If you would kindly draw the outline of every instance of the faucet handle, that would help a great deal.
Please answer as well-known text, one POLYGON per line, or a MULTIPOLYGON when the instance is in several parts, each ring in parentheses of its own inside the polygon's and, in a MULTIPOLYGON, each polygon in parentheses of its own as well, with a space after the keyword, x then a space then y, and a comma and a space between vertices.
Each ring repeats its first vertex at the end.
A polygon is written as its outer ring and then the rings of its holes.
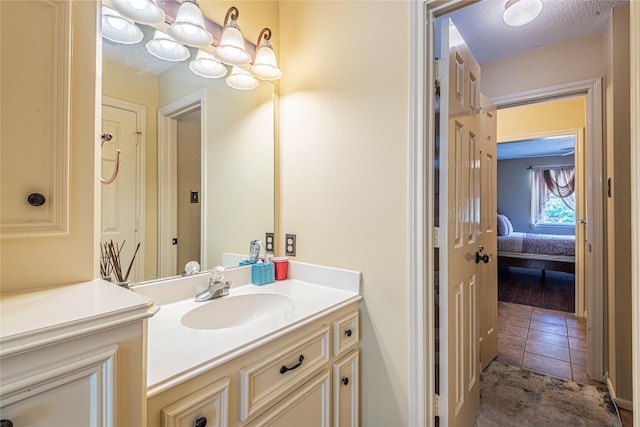
POLYGON ((224 273, 225 269, 221 266, 217 266, 216 268, 211 271, 211 278, 213 282, 222 282, 224 279, 224 273))

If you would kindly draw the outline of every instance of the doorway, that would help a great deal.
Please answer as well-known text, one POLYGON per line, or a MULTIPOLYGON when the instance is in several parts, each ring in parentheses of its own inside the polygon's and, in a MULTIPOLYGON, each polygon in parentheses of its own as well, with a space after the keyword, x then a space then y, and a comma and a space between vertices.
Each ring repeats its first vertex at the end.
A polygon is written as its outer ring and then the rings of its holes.
POLYGON ((158 223, 158 277, 167 277, 181 274, 187 261, 196 261, 202 266, 206 257, 204 240, 199 237, 207 234, 204 222, 206 201, 202 200, 202 196, 205 192, 205 171, 202 165, 204 156, 203 143, 207 138, 205 122, 206 112, 205 91, 201 90, 177 100, 159 109, 158 160, 158 204, 159 208, 158 223))
MULTIPOLYGON (((434 301, 434 292, 431 286, 434 282, 435 272, 421 269, 420 260, 426 260, 426 266, 435 265, 433 248, 437 245, 438 239, 434 232, 434 205, 430 197, 434 180, 433 171, 434 121, 430 114, 435 108, 434 88, 437 72, 434 59, 436 55, 433 37, 435 33, 435 18, 469 5, 466 1, 442 1, 415 2, 410 5, 411 27, 411 105, 411 159, 410 168, 411 184, 410 253, 411 257, 410 270, 410 343, 412 356, 410 360, 410 422, 416 424, 432 424, 430 417, 438 412, 429 405, 423 410, 419 409, 426 399, 434 398, 434 408, 442 404, 442 399, 435 393, 433 356, 436 351, 434 336, 434 308, 425 305, 434 301), (420 384, 427 385, 427 390, 421 389, 420 384), (426 164, 420 163, 420 159, 426 159, 426 164)), ((588 123, 585 136, 592 146, 587 145, 586 168, 595 172, 587 180, 588 193, 592 196, 589 206, 594 216, 587 228, 587 238, 592 250, 588 255, 596 260, 602 259, 603 236, 602 217, 602 195, 595 190, 602 178, 602 84, 599 78, 557 84, 530 90, 514 91, 510 94, 496 97, 492 100, 500 107, 512 106, 564 96, 583 95, 587 97, 588 123)), ((590 289, 587 297, 590 323, 589 330, 596 338, 590 340, 590 346, 599 343, 600 353, 589 362, 589 368, 602 372, 603 313, 602 262, 589 263, 587 274, 596 282, 590 289)))
POLYGON ((513 228, 514 232, 498 233, 500 277, 499 286, 499 300, 569 312, 580 317, 586 317, 584 273, 585 219, 585 147, 584 129, 586 122, 586 100, 583 95, 499 109, 498 117, 498 211, 513 228), (562 180, 562 191, 553 183, 562 180))

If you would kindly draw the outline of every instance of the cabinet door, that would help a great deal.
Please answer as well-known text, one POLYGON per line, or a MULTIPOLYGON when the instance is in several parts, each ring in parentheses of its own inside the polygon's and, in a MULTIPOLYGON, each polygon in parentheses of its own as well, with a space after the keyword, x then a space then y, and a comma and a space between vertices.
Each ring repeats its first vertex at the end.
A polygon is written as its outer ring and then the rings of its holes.
POLYGON ((1 83, 2 87, 2 115, 1 202, 2 206, 1 221, 2 238, 25 237, 46 234, 66 234, 68 227, 69 150, 70 124, 71 47, 72 3, 64 0, 42 1, 2 1, 0 5, 1 15, 1 45, 2 63, 12 65, 2 67, 1 83), (20 34, 20 42, 16 43, 15 34, 20 34), (29 30, 24 32, 24 26, 28 21, 29 30))
POLYGON ((250 424, 251 427, 266 426, 289 427, 330 427, 330 410, 329 387, 330 377, 328 369, 327 369, 293 392, 286 398, 270 410, 250 424))
POLYGON ((359 388, 359 380, 358 376, 359 368, 359 350, 355 350, 333 365, 333 405, 334 427, 344 427, 349 426, 354 427, 358 426, 359 414, 359 400, 358 396, 359 388))
POLYGON ((76 358, 61 361, 55 364, 48 365, 46 370, 26 372, 2 383, 2 396, 0 400, 0 418, 9 420, 16 426, 44 427, 53 426, 88 426, 97 427, 114 425, 114 393, 115 389, 114 374, 114 357, 118 348, 115 345, 99 353, 82 355, 76 358))

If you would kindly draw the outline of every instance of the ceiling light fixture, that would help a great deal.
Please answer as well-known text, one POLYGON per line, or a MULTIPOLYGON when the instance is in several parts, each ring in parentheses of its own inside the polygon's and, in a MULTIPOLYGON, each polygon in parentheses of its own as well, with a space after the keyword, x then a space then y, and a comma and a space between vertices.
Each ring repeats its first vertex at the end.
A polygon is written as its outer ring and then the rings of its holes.
POLYGON ((226 79, 226 83, 231 87, 235 89, 242 90, 249 90, 254 89, 259 86, 259 80, 248 71, 235 65, 232 69, 231 75, 226 79))
POLYGON ((199 47, 210 45, 213 40, 212 36, 206 29, 203 16, 196 0, 185 0, 179 8, 174 23, 168 28, 167 32, 177 41, 190 46, 199 47))
POLYGON ((521 26, 529 23, 535 19, 540 13, 542 9, 542 4, 541 0, 508 0, 505 6, 505 10, 503 14, 503 19, 506 24, 510 26, 521 26))
POLYGON ((153 39, 146 44, 146 48, 149 53, 158 58, 163 60, 175 62, 186 60, 190 55, 189 50, 183 45, 175 41, 168 35, 160 31, 156 30, 153 39))
POLYGON ((111 6, 124 16, 140 23, 152 25, 163 23, 165 20, 165 12, 156 4, 156 0, 110 0, 111 6))
POLYGON ((244 40, 237 22, 240 13, 236 7, 231 7, 227 12, 225 17, 222 35, 219 46, 213 51, 213 56, 220 61, 228 65, 241 66, 248 65, 251 61, 251 55, 245 49, 244 44, 244 40))
POLYGON ((189 67, 193 73, 202 77, 209 78, 219 78, 225 76, 227 72, 227 68, 210 54, 199 49, 195 60, 190 63, 189 67))
POLYGON ((282 72, 278 67, 276 57, 271 44, 270 45, 271 31, 269 28, 265 28, 260 32, 256 46, 258 50, 256 54, 254 63, 250 71, 259 79, 272 81, 279 80, 282 76, 282 72))
POLYGON ((124 44, 134 44, 140 42, 143 37, 142 31, 129 19, 124 17, 116 11, 103 6, 102 9, 102 36, 107 39, 114 42, 124 44))

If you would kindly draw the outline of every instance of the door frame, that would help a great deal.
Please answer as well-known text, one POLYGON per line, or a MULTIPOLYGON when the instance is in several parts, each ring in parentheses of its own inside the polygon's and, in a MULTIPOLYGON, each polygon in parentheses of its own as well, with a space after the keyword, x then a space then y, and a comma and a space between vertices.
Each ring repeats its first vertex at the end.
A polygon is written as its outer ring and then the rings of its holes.
POLYGON ((566 96, 586 95, 585 158, 585 169, 586 179, 585 197, 589 198, 589 202, 586 206, 586 235, 591 251, 591 260, 597 261, 586 263, 585 276, 592 279, 594 286, 589 286, 586 291, 587 309, 587 343, 588 347, 587 370, 590 377, 604 383, 607 369, 605 365, 604 342, 604 297, 605 293, 604 260, 604 211, 603 104, 602 78, 595 78, 555 86, 526 91, 498 97, 492 99, 499 109, 538 102, 566 96))
MULTIPOLYGON (((631 141, 640 141, 640 57, 638 53, 640 49, 640 2, 630 1, 630 45, 631 107, 630 117, 631 127, 631 141)), ((633 411, 636 417, 640 414, 640 329, 637 325, 640 325, 640 262, 632 262, 632 281, 631 286, 632 294, 632 370, 634 374, 632 379, 633 399, 633 411)), ((632 246, 632 260, 638 260, 640 256, 640 168, 632 168, 631 177, 631 208, 632 234, 631 238, 632 246)), ((631 143, 631 162, 636 165, 640 163, 640 148, 637 143, 631 143)))
MULTIPOLYGON (((178 99, 158 109, 158 268, 158 277, 165 277, 175 275, 171 268, 176 268, 177 258, 177 248, 169 243, 177 233, 177 121, 180 116, 191 112, 200 109, 201 131, 200 145, 201 149, 201 236, 207 236, 206 223, 206 212, 207 202, 202 197, 206 192, 206 167, 205 169, 207 130, 206 121, 207 99, 205 90, 201 89, 178 99)), ((200 238, 200 264, 202 268, 206 259, 206 250, 205 239, 200 238)))
MULTIPOLYGON (((408 420, 410 425, 434 425, 437 412, 434 365, 435 353, 434 332, 433 249, 435 241, 433 217, 433 142, 434 120, 429 113, 435 110, 433 91, 435 78, 434 53, 434 17, 472 4, 478 0, 412 0, 409 5, 409 156, 408 163, 409 210, 408 239, 409 318, 408 395, 408 420)), ((630 8, 631 22, 630 34, 631 50, 631 74, 632 104, 632 140, 637 140, 640 134, 640 60, 636 52, 640 44, 640 18, 640 5, 631 2, 630 8)), ((634 411, 640 412, 640 348, 640 328, 633 326, 640 323, 640 266, 634 263, 632 272, 632 303, 633 369, 636 374, 633 379, 634 411)), ((640 168, 632 177, 632 201, 632 229, 634 234, 632 256, 640 255, 640 168)), ((640 163, 640 150, 632 144, 632 158, 640 163)))
POLYGON ((138 240, 141 244, 136 257, 138 267, 135 272, 133 281, 138 282, 144 280, 145 270, 145 240, 146 218, 145 214, 146 188, 145 160, 146 146, 146 107, 142 105, 137 104, 107 96, 102 96, 101 109, 104 105, 111 107, 132 112, 136 114, 136 128, 137 132, 136 147, 136 163, 135 210, 137 218, 136 225, 137 229, 136 233, 138 240))

